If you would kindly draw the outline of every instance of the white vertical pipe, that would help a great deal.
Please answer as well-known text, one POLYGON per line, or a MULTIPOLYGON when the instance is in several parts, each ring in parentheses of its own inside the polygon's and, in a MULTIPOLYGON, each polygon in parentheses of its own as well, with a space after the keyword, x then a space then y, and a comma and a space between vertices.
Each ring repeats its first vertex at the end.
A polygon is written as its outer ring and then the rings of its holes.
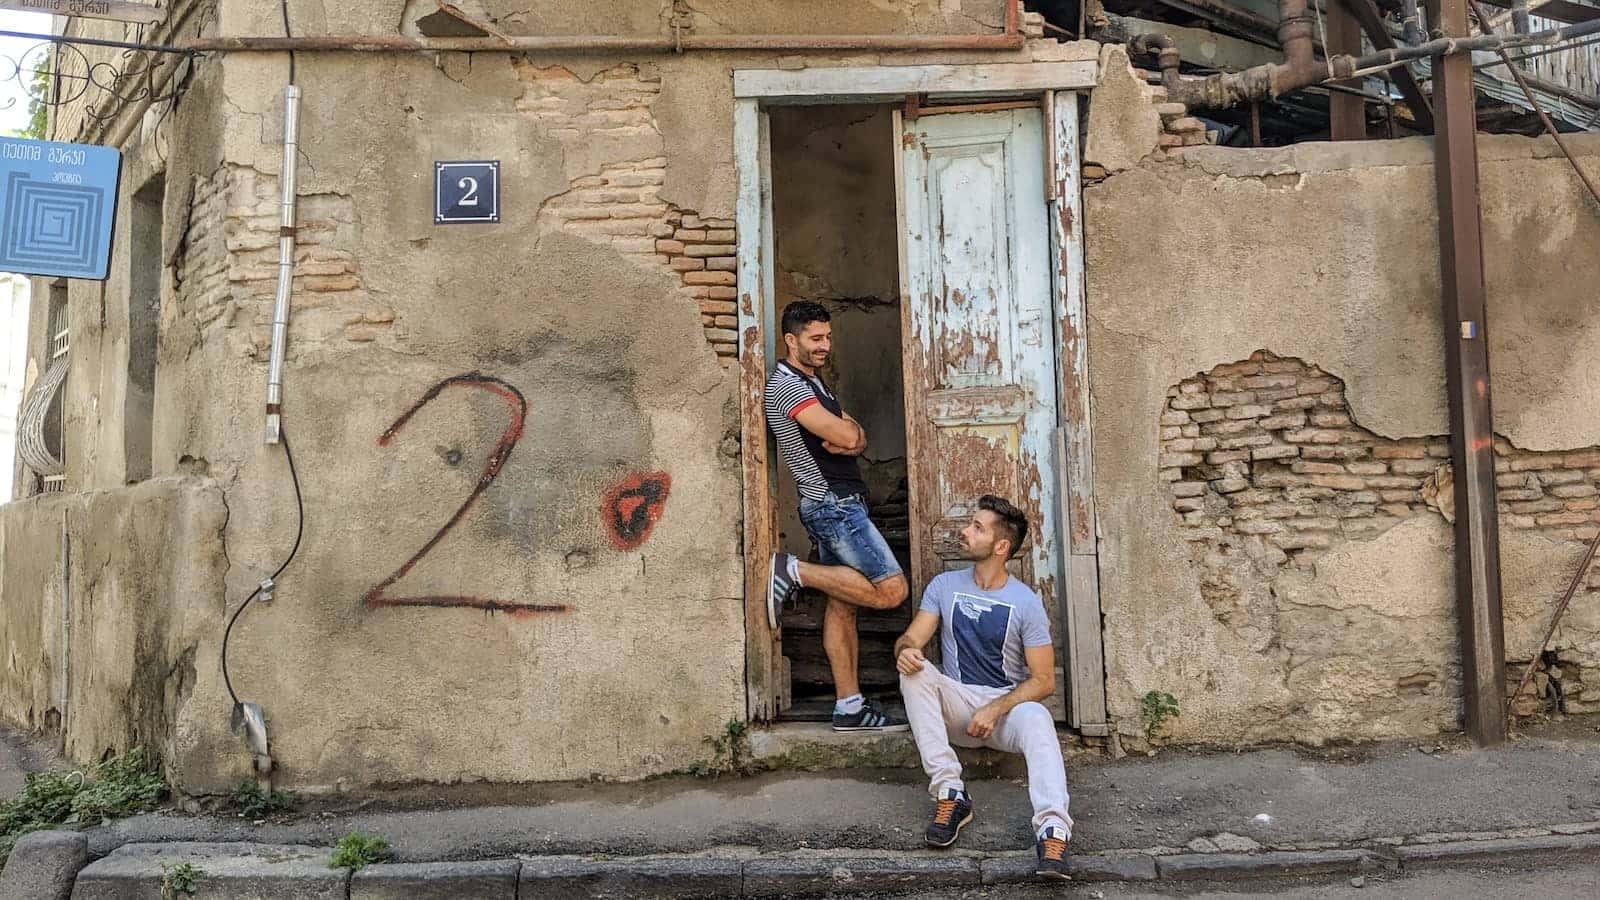
POLYGON ((283 370, 287 338, 289 304, 292 292, 295 261, 297 147, 299 88, 292 83, 284 88, 285 107, 280 209, 281 213, 279 249, 278 277, 271 333, 271 345, 266 404, 266 444, 278 443, 281 438, 281 405, 283 370))

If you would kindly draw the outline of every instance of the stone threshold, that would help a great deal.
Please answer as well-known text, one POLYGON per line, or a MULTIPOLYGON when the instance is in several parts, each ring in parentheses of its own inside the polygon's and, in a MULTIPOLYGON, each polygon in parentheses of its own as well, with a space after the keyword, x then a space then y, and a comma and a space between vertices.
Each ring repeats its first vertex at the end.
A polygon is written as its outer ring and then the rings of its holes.
MULTIPOLYGON (((525 897, 753 897, 872 893, 966 888, 1035 882, 1032 852, 980 853, 843 849, 761 853, 748 848, 720 848, 696 854, 630 857, 554 856, 481 861, 377 864, 352 872, 327 868, 328 848, 253 844, 131 843, 77 872, 71 895, 76 900, 124 900, 160 897, 164 866, 188 862, 201 873, 204 897, 277 897, 375 900, 462 897, 509 900, 525 897)), ((1529 861, 1600 859, 1600 821, 1491 832, 1424 834, 1250 852, 1196 852, 1162 847, 1109 851, 1073 856, 1073 880, 1084 882, 1230 881, 1257 878, 1370 874, 1442 866, 1529 861)), ((11 865, 29 866, 28 847, 20 843, 11 865)), ((43 884, 40 896, 56 896, 43 884)))

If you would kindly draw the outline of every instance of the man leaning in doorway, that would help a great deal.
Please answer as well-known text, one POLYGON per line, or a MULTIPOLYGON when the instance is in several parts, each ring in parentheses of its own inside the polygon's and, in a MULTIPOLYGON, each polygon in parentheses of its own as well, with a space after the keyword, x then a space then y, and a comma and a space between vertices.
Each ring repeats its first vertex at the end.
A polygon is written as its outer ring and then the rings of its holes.
POLYGON ((954 844, 962 827, 973 819, 974 803, 962 780, 962 767, 951 745, 984 746, 1025 756, 1035 832, 1037 873, 1050 878, 1068 879, 1067 847, 1072 825, 1064 764, 1053 718, 1040 701, 1055 693, 1055 659, 1046 612, 1037 593, 1007 573, 1006 563, 1026 541, 1028 525, 1025 515, 1006 499, 985 495, 960 535, 961 556, 974 566, 941 574, 929 583, 911 625, 895 645, 896 663, 910 724, 935 803, 934 815, 924 834, 928 844, 941 848, 954 844), (936 633, 940 634, 943 672, 925 658, 923 650, 936 633))
POLYGON ((785 552, 772 556, 767 607, 770 628, 777 630, 780 610, 800 586, 817 589, 827 597, 823 628, 823 642, 837 693, 831 724, 835 731, 906 731, 908 723, 890 715, 859 692, 856 608, 894 609, 908 597, 908 581, 882 535, 868 517, 866 490, 857 459, 867 447, 866 433, 844 410, 819 373, 831 354, 832 332, 829 311, 813 301, 797 301, 786 306, 781 319, 786 354, 766 381, 764 396, 765 415, 784 464, 794 478, 799 493, 801 521, 818 550, 819 563, 804 562, 785 552))

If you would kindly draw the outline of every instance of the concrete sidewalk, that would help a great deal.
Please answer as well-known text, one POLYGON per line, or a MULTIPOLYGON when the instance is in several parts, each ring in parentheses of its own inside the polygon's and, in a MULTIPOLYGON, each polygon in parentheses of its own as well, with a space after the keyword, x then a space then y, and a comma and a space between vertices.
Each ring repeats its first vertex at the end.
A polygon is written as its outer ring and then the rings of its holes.
MULTIPOLYGON (((215 890, 293 875, 294 896, 452 896, 481 881, 485 896, 535 896, 763 895, 975 887, 1031 879, 1031 843, 1026 792, 1020 778, 969 771, 978 814, 954 853, 924 851, 920 834, 931 807, 920 772, 906 769, 769 772, 748 778, 665 778, 634 784, 427 786, 373 798, 313 798, 292 818, 251 822, 234 816, 160 813, 110 823, 85 832, 91 865, 80 874, 78 897, 146 896, 161 877, 160 863, 190 858, 212 875, 215 890), (326 868, 327 849, 352 828, 383 836, 394 845, 394 861, 354 875, 326 868)), ((1600 721, 1591 717, 1542 726, 1501 748, 1474 752, 1457 739, 1310 751, 1267 749, 1229 753, 1174 751, 1113 761, 1085 754, 1069 760, 1079 877, 1088 880, 1225 880, 1400 869, 1521 858, 1600 858, 1600 721)))
MULTIPOLYGON (((1498 749, 1471 751, 1459 738, 1355 747, 1310 753, 1285 748, 1221 753, 1174 751, 1113 761, 1091 754, 1069 760, 1076 851, 1161 847, 1179 848, 1218 832, 1234 833, 1268 847, 1448 832, 1482 832, 1600 820, 1600 718, 1587 717, 1541 727, 1498 749)), ((744 846, 769 851, 834 848, 917 850, 931 806, 921 773, 907 768, 809 773, 773 772, 746 778, 667 778, 638 783, 537 786, 431 786, 394 800, 315 802, 310 813, 294 821, 253 823, 235 818, 157 814, 123 820, 89 831, 92 855, 101 856, 124 843, 163 841, 243 841, 272 844, 331 844, 350 829, 385 835, 402 861, 458 860, 529 854, 640 854, 697 852, 715 846, 744 846)), ((1026 790, 1021 777, 971 779, 977 817, 960 838, 964 850, 1003 851, 1032 847, 1026 790)))

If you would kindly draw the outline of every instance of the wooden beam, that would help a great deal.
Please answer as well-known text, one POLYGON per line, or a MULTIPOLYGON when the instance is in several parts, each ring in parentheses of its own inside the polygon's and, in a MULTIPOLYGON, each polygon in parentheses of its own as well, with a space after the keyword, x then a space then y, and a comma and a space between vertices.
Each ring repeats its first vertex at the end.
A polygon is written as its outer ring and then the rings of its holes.
MULTIPOLYGON (((1428 99, 1408 66, 1391 69, 1389 74, 1400 91, 1412 113, 1412 119, 1421 130, 1429 132, 1434 131, 1434 116, 1428 99)), ((1396 45, 1386 28, 1373 0, 1339 0, 1355 17, 1377 50, 1393 49, 1396 45)))
POLYGON ((752 721, 771 721, 782 708, 789 691, 778 636, 769 626, 766 609, 770 556, 776 547, 775 516, 762 392, 767 372, 767 324, 770 320, 770 183, 766 119, 755 100, 736 101, 734 113, 734 148, 738 189, 736 200, 738 308, 742 471, 743 475, 743 538, 747 716, 752 721))
MULTIPOLYGON (((1329 97, 1329 125, 1330 139, 1334 141, 1363 140, 1367 138, 1365 115, 1366 101, 1364 97, 1334 90, 1329 97)), ((1359 21, 1346 4, 1334 3, 1327 8, 1325 53, 1362 56, 1361 27, 1359 21)), ((1347 79, 1334 83, 1360 89, 1363 79, 1347 79)))
POLYGON ((1060 373, 1057 448, 1058 500, 1062 508, 1056 522, 1067 532, 1061 548, 1064 572, 1060 630, 1065 645, 1069 723, 1088 736, 1105 736, 1108 732, 1104 674, 1104 656, 1099 581, 1087 341, 1088 325, 1085 291, 1078 94, 1058 91, 1051 104, 1054 198, 1051 207, 1055 308, 1060 373))
MULTIPOLYGON (((1440 237, 1440 260, 1455 507, 1455 579, 1466 731, 1477 746, 1494 746, 1506 740, 1505 669, 1489 367, 1476 136, 1476 113, 1471 54, 1457 53, 1432 59, 1438 119, 1435 147, 1440 237)), ((1447 37, 1467 37, 1466 0, 1439 0, 1439 23, 1447 37)))
POLYGON ((897 101, 909 94, 927 94, 979 96, 1058 89, 1090 89, 1097 83, 1098 61, 1084 61, 995 64, 807 68, 796 70, 747 69, 734 71, 734 94, 736 98, 759 98, 767 100, 800 99, 808 102, 869 101, 897 101))

